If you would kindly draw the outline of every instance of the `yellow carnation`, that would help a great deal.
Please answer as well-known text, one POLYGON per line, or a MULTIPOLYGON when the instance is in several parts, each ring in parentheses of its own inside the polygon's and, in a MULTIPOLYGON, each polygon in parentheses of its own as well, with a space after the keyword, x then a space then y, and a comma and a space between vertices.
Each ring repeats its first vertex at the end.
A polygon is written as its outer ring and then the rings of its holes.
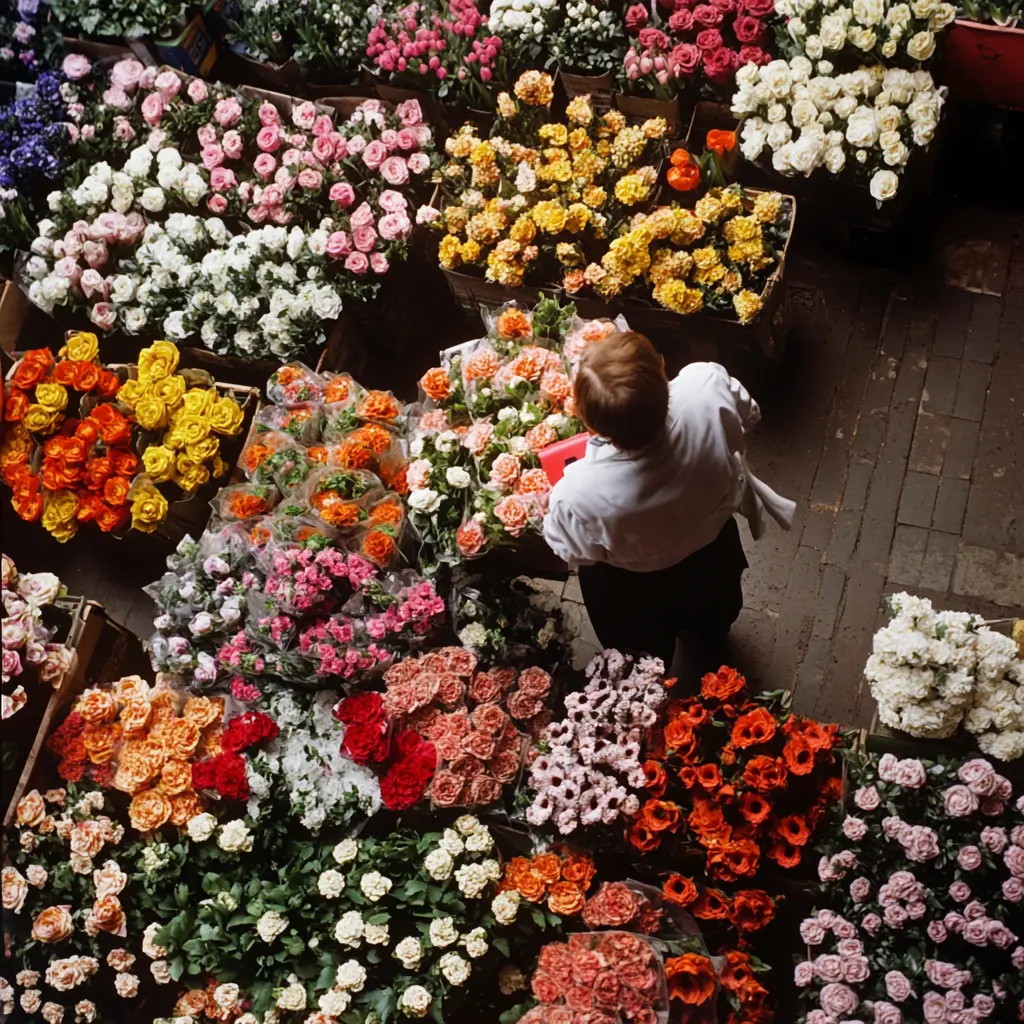
POLYGON ((50 433, 56 428, 58 413, 39 404, 30 404, 23 417, 22 422, 27 430, 37 433, 44 434, 50 433))
POLYGON ((539 138, 553 146, 561 147, 566 145, 568 141, 568 131, 565 125, 560 123, 548 123, 541 125, 538 132, 539 138))
POLYGON ((218 395, 215 388, 203 388, 195 387, 186 392, 183 401, 183 406, 174 411, 192 416, 208 416, 218 398, 218 395))
POLYGON ((118 400, 133 409, 139 398, 148 390, 147 386, 142 384, 139 380, 133 379, 128 379, 121 385, 117 396, 118 400))
POLYGON ((573 98, 566 107, 566 116, 569 121, 577 125, 587 126, 593 121, 594 111, 589 95, 583 95, 573 98))
POLYGON ((35 396, 37 403, 53 413, 59 412, 66 408, 68 401, 68 394, 66 388, 59 383, 51 382, 45 382, 36 385, 35 396))
POLYGON ((467 264, 475 264, 480 258, 482 254, 482 249, 479 243, 473 239, 469 239, 460 247, 459 254, 462 261, 467 264))
POLYGON ((188 458, 197 463, 202 463, 210 461, 218 454, 220 442, 217 437, 210 435, 199 442, 186 446, 186 454, 188 458))
POLYGON ((166 405, 158 399, 151 395, 145 394, 138 399, 135 406, 136 419, 141 427, 146 430, 157 430, 166 426, 168 421, 168 411, 166 405))
POLYGON ((531 70, 523 73, 515 83, 514 92, 521 101, 532 106, 546 106, 550 104, 553 98, 553 80, 550 75, 536 70, 531 70))
POLYGON ((654 288, 653 298, 664 307, 684 315, 691 315, 700 311, 703 307, 703 296, 700 290, 687 287, 682 281, 672 280, 654 288))
POLYGON ((694 211, 699 218, 706 224, 717 224, 725 212, 722 204, 720 200, 709 194, 696 201, 694 211))
POLYGON ((782 206, 782 195, 777 192, 765 192, 758 195, 754 201, 753 215, 760 223, 773 223, 778 219, 782 206))
POLYGON ((460 241, 456 236, 449 234, 444 237, 441 241, 438 254, 439 262, 443 268, 451 270, 458 266, 460 261, 460 241))
POLYGON ((760 296, 749 290, 742 290, 733 296, 733 306, 742 324, 748 324, 755 320, 763 307, 763 303, 760 296))
POLYGON ((174 408, 182 402, 186 389, 185 379, 180 375, 176 374, 153 382, 149 387, 149 393, 170 408, 174 408))

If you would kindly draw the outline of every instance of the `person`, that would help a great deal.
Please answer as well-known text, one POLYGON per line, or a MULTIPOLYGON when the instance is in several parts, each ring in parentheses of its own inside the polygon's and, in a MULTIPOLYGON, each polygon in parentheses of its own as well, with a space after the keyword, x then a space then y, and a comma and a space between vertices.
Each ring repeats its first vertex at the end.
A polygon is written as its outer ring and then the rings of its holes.
POLYGON ((752 475, 745 461, 745 435, 760 419, 760 410, 745 388, 718 363, 690 363, 670 383, 661 356, 647 338, 637 332, 616 332, 584 349, 574 381, 575 412, 593 435, 582 458, 569 465, 551 492, 543 533, 552 551, 579 570, 580 587, 594 630, 603 646, 655 655, 671 666, 679 633, 694 630, 700 641, 698 654, 707 670, 718 669, 726 634, 743 607, 742 572, 748 567, 734 514, 746 516, 755 540, 764 534, 766 515, 790 530, 796 506, 752 475))

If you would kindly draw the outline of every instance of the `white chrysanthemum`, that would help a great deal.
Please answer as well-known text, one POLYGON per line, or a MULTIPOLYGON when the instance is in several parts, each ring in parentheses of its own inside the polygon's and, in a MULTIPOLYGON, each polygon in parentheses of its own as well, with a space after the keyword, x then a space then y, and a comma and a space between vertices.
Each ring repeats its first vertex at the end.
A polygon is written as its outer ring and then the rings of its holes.
POLYGON ((365 984, 367 976, 366 970, 358 961, 348 960, 338 967, 335 983, 339 988, 349 992, 358 992, 362 990, 365 984))
POLYGON ((456 831, 446 827, 439 842, 440 847, 450 854, 454 858, 461 856, 464 851, 464 843, 456 831))
POLYGON ((471 975, 471 964, 457 953, 450 952, 443 955, 438 962, 438 966, 441 972, 450 983, 457 986, 464 985, 471 975))
POLYGON ((411 936, 406 936, 395 947, 392 955, 400 961, 406 970, 413 971, 418 970, 423 954, 422 944, 418 938, 411 936))
POLYGON ((520 897, 518 892, 514 890, 508 890, 499 894, 492 900, 491 909, 498 923, 502 925, 508 925, 514 922, 517 916, 520 902, 520 897))
POLYGON ((252 850, 253 844, 253 838, 248 828, 240 818, 227 823, 222 827, 217 841, 220 848, 228 852, 248 852, 252 850))
POLYGON ((212 836, 217 826, 217 820, 214 815, 204 812, 189 819, 186 826, 190 839, 195 842, 203 842, 212 836))
POLYGON ((368 945, 386 945, 389 941, 389 927, 387 923, 380 924, 366 923, 364 927, 364 939, 368 945))
POLYGON ((486 939, 486 933, 483 927, 477 927, 462 936, 460 943, 465 948, 467 955, 471 958, 475 959, 485 955, 489 949, 489 945, 486 939))
POLYGON ((307 994, 304 986, 292 975, 289 980, 289 984, 281 990, 276 1001, 276 1006, 280 1009, 288 1011, 299 1011, 305 1009, 307 1004, 307 994))
POLYGON ((442 881, 450 878, 454 867, 453 857, 443 848, 439 847, 427 854, 424 860, 424 868, 432 878, 442 881))
POLYGON ((360 880, 360 888, 364 895, 373 902, 379 901, 391 890, 393 883, 389 878, 376 871, 369 871, 360 880))
POLYGON ((344 891, 346 880, 344 875, 340 872, 334 869, 328 869, 321 873, 318 879, 318 890, 320 894, 329 899, 334 899, 340 897, 344 891))
POLYGON ((334 932, 335 939, 339 944, 353 948, 358 947, 362 940, 365 927, 362 915, 357 911, 347 911, 336 924, 334 932))
POLYGON ((406 1016, 420 1018, 426 1016, 433 998, 429 991, 421 985, 413 985, 404 990, 399 999, 399 1007, 406 1016))
POLYGON ((458 939, 458 932, 454 925, 453 919, 450 917, 436 918, 431 921, 428 932, 430 940, 433 946, 443 948, 454 944, 458 939))
POLYGON ((319 997, 318 1004, 321 1011, 330 1016, 339 1016, 346 1012, 351 1002, 351 996, 348 992, 336 989, 332 989, 319 997))
POLYGON ((288 927, 288 917, 275 911, 265 911, 257 922, 256 929, 263 941, 270 943, 288 927))

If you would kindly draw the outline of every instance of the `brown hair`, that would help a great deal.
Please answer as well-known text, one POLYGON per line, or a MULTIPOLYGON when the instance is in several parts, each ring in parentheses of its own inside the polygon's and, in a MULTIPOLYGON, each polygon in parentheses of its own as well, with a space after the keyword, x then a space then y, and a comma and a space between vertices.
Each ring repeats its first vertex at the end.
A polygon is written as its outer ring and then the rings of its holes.
POLYGON ((646 337, 635 331, 614 333, 586 348, 582 355, 575 380, 574 391, 577 414, 589 429, 626 451, 636 451, 650 444, 664 428, 668 407, 668 382, 662 357, 646 337))

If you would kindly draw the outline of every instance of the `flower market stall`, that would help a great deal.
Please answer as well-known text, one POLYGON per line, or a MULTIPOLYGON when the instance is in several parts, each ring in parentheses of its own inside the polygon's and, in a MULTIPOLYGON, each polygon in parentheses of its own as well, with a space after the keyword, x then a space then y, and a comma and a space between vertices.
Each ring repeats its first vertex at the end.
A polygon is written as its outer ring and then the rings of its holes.
POLYGON ((1024 761, 1024 629, 896 593, 863 672, 879 711, 866 736, 794 711, 789 692, 767 691, 732 667, 677 680, 659 659, 610 649, 574 663, 575 624, 533 577, 567 575, 542 542, 556 452, 584 440, 572 386, 582 352, 618 330, 649 333, 673 367, 695 358, 780 357, 788 325, 787 258, 800 212, 824 199, 839 220, 922 196, 955 80, 935 65, 958 12, 948 3, 859 0, 849 7, 767 0, 630 4, 597 0, 422 0, 413 4, 125 3, 20 0, 7 15, 12 43, 0 49, 0 79, 35 84, 0 107, 0 338, 4 339, 0 475, 4 484, 3 633, 3 956, 0 1019, 55 1024, 367 1024, 480 1019, 508 1024, 999 1024, 1024 1017, 1024 761), (81 545, 96 545, 109 573, 145 572, 143 636, 60 584, 81 545))

